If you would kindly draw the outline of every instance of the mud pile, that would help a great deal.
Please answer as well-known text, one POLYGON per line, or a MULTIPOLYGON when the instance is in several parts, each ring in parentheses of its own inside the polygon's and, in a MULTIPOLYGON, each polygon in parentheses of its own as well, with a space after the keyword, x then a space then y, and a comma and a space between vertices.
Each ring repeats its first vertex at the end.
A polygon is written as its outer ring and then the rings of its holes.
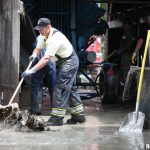
POLYGON ((6 105, 4 106, 0 105, 0 118, 1 130, 9 126, 10 127, 14 126, 17 127, 17 130, 22 130, 22 128, 25 128, 30 130, 41 131, 48 130, 46 124, 45 125, 44 120, 39 117, 35 115, 31 115, 28 111, 29 110, 24 110, 22 111, 20 110, 18 104, 16 103, 12 103, 14 104, 6 105))

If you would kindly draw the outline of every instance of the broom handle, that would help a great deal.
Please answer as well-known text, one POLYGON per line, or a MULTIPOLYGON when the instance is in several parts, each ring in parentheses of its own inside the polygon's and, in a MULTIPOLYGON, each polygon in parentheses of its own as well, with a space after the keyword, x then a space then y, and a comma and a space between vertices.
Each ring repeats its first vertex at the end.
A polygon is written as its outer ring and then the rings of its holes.
MULTIPOLYGON (((11 104, 15 97, 24 79, 25 78, 22 78, 19 83, 13 94, 13 95, 10 100, 8 104, 8 105, 11 104)), ((31 61, 28 66, 26 70, 27 70, 31 67, 32 63, 32 61, 31 61)))
POLYGON ((148 51, 148 46, 150 39, 150 30, 148 30, 147 39, 146 38, 146 43, 144 51, 144 57, 143 58, 141 71, 140 76, 139 82, 137 95, 136 104, 136 112, 138 112, 139 108, 140 97, 141 95, 142 85, 144 73, 145 64, 146 62, 146 58, 148 51))
POLYGON ((101 63, 107 60, 117 52, 117 50, 114 50, 112 53, 107 56, 106 57, 101 63))

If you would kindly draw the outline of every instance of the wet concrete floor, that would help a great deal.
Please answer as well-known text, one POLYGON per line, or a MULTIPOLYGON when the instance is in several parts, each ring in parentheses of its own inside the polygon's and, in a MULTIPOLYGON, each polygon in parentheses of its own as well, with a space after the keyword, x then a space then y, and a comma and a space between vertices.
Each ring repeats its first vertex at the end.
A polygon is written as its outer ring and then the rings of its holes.
MULTIPOLYGON (((87 122, 84 124, 68 125, 64 124, 64 126, 60 127, 51 127, 51 131, 37 132, 25 132, 27 131, 18 132, 12 129, 5 129, 0 132, 0 150, 34 150, 32 149, 39 150, 140 150, 144 149, 143 146, 145 146, 145 149, 150 149, 150 130, 146 130, 141 134, 123 134, 118 132, 118 130, 124 117, 126 116, 128 112, 134 111, 134 105, 132 102, 122 103, 111 105, 102 106, 100 103, 99 98, 95 98, 91 100, 84 100, 85 114, 86 114, 87 122)), ((47 116, 42 116, 46 122, 49 117, 47 116)), ((64 123, 69 117, 70 119, 69 113, 65 118, 64 123)))

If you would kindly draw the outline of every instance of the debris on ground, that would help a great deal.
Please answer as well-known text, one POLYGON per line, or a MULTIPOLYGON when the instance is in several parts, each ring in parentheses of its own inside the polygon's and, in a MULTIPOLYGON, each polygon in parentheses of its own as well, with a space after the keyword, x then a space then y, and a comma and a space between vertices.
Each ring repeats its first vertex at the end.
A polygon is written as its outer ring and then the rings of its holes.
POLYGON ((2 129, 9 125, 10 127, 14 126, 18 128, 16 129, 21 131, 22 128, 28 128, 30 131, 30 129, 36 131, 41 131, 48 130, 46 131, 50 130, 46 125, 43 119, 35 115, 31 115, 28 111, 28 110, 21 111, 19 108, 18 104, 16 103, 12 103, 14 104, 6 105, 4 106, 0 105, 0 120, 2 128, 2 129))

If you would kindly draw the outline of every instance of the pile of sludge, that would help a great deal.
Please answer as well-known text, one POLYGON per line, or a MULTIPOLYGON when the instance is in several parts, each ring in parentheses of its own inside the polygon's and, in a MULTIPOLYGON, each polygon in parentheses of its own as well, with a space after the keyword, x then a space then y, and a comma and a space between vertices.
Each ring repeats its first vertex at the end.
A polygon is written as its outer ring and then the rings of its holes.
POLYGON ((45 123, 44 120, 39 117, 35 115, 31 115, 27 110, 21 111, 19 108, 18 104, 16 103, 11 103, 13 104, 2 106, 1 104, 0 107, 0 122, 2 127, 3 125, 3 129, 4 128, 9 125, 9 127, 16 126, 17 126, 17 130, 22 130, 22 128, 26 128, 30 130, 39 131, 49 130, 48 129, 48 128, 45 123))

